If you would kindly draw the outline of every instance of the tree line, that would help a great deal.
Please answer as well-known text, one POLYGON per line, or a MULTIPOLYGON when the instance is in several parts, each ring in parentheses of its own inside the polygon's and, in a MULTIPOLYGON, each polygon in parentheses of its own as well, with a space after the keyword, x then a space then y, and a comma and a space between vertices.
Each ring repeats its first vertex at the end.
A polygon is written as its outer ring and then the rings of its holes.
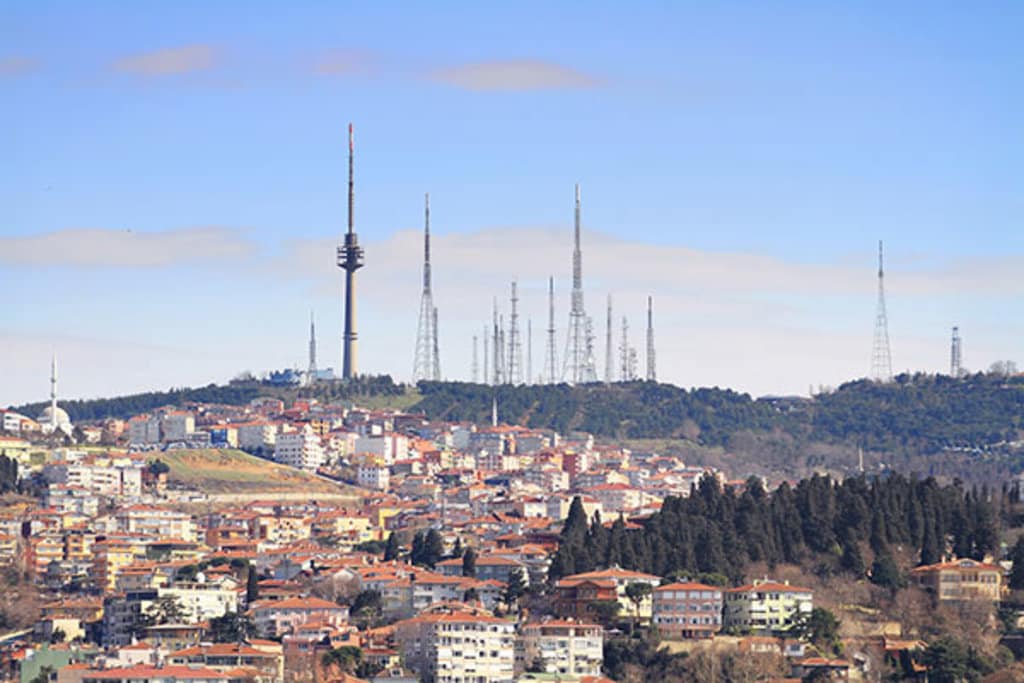
POLYGON ((560 536, 560 542, 549 571, 549 580, 613 565, 663 576, 723 575, 733 582, 741 581, 749 564, 761 561, 771 566, 783 563, 824 562, 836 570, 864 577, 868 570, 861 539, 867 539, 874 559, 872 579, 898 589, 902 578, 893 559, 892 547, 911 548, 920 565, 937 563, 947 554, 980 559, 997 549, 1000 519, 998 500, 1004 493, 965 488, 957 483, 941 487, 933 478, 920 479, 895 475, 869 480, 861 476, 838 482, 820 475, 767 492, 755 477, 741 487, 722 487, 714 477, 704 476, 689 497, 671 497, 639 528, 629 528, 621 517, 607 528, 598 517, 589 521, 578 498, 574 500, 560 536))

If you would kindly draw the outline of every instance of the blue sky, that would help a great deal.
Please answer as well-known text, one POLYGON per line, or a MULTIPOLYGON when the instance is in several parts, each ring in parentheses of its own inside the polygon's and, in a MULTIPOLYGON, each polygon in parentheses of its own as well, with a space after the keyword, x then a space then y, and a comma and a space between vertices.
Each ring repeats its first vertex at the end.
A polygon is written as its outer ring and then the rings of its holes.
MULTIPOLYGON (((968 368, 1007 358, 1024 361, 1024 191, 1024 5, 1012 2, 953 7, 926 3, 430 3, 305 3, 300 7, 252 3, 34 3, 7 3, 0 11, 0 126, 7 133, 0 161, 0 287, 17 295, 0 321, 0 405, 45 396, 48 354, 60 353, 64 395, 90 396, 226 379, 237 372, 305 363, 305 320, 314 308, 320 321, 322 358, 337 365, 341 283, 331 249, 344 225, 345 124, 357 125, 357 228, 367 249, 360 314, 363 367, 405 378, 410 374, 419 294, 418 236, 424 191, 431 192, 444 374, 468 378, 471 336, 489 317, 489 302, 518 277, 528 318, 543 326, 545 275, 559 279, 559 325, 564 329, 573 182, 583 184, 587 307, 600 323, 608 292, 639 333, 646 293, 655 296, 660 377, 685 386, 715 384, 761 393, 798 392, 860 376, 868 369, 873 318, 875 242, 886 240, 893 362, 897 369, 943 370, 947 367, 949 326, 960 324, 968 368)), ((543 344, 534 337, 534 368, 541 367, 543 344)))

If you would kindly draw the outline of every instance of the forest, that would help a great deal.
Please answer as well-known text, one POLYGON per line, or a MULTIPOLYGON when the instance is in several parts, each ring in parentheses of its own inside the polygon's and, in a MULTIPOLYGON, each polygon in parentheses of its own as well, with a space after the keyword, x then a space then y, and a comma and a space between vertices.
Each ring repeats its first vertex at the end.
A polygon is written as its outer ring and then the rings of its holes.
POLYGON ((861 540, 867 538, 873 559, 872 580, 899 583, 900 576, 892 555, 896 546, 910 550, 919 564, 934 564, 950 551, 958 557, 982 558, 998 548, 1001 509, 1020 501, 1019 486, 995 492, 984 489, 967 489, 958 483, 941 486, 934 480, 893 475, 879 478, 851 477, 839 483, 821 475, 802 480, 792 487, 786 482, 769 494, 754 477, 741 488, 720 485, 717 479, 706 475, 689 497, 666 497, 661 510, 632 529, 620 517, 608 528, 598 519, 589 523, 578 498, 574 500, 560 537, 559 547, 549 570, 549 579, 616 565, 661 576, 722 576, 733 582, 742 581, 748 564, 762 562, 771 567, 781 563, 798 564, 808 559, 860 578, 868 573, 861 540))

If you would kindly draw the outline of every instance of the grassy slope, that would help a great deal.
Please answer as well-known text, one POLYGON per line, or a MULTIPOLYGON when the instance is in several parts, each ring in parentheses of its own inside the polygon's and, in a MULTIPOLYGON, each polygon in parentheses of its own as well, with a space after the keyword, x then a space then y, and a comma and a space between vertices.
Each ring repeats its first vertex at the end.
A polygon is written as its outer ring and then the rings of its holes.
POLYGON ((160 453, 157 457, 171 468, 169 474, 170 480, 210 493, 281 492, 339 492, 342 488, 307 473, 277 464, 236 450, 202 449, 198 450, 177 450, 160 453))

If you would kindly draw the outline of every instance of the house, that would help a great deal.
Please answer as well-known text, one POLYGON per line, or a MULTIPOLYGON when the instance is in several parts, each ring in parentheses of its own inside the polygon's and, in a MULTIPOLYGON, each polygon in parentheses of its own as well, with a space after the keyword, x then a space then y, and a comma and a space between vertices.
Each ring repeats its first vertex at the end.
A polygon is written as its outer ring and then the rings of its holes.
POLYGON ((672 583, 654 589, 652 599, 652 623, 662 635, 687 638, 710 638, 722 628, 723 593, 721 588, 698 583, 672 583))
POLYGON ((579 675, 600 676, 603 659, 603 628, 597 624, 566 620, 552 620, 526 624, 522 628, 516 642, 516 675, 520 674, 529 668, 539 667, 542 672, 561 675, 579 675))
POLYGON ((642 599, 639 604, 633 603, 626 594, 627 585, 634 583, 645 583, 654 588, 660 584, 661 578, 654 575, 613 567, 608 569, 589 572, 565 577, 556 584, 555 608, 559 614, 581 618, 590 616, 589 603, 600 600, 617 600, 620 605, 620 611, 625 614, 633 614, 643 621, 651 618, 652 598, 648 596, 642 599), (613 590, 610 595, 607 590, 610 586, 613 590))
POLYGON ((910 573, 911 579, 919 586, 933 593, 941 601, 955 601, 976 598, 994 601, 1001 600, 1003 587, 1002 583, 1003 575, 1001 566, 981 562, 971 559, 964 558, 915 568, 910 573))
POLYGON ((724 627, 764 634, 773 633, 785 633, 804 615, 809 614, 813 608, 813 593, 810 589, 792 586, 787 581, 782 583, 765 579, 753 581, 753 583, 724 591, 724 612, 723 623, 724 627))
POLYGON ((326 600, 310 597, 302 598, 297 597, 271 601, 261 601, 254 604, 250 611, 258 631, 268 637, 278 637, 290 632, 300 625, 315 621, 322 622, 336 626, 346 623, 348 618, 348 608, 326 600))

